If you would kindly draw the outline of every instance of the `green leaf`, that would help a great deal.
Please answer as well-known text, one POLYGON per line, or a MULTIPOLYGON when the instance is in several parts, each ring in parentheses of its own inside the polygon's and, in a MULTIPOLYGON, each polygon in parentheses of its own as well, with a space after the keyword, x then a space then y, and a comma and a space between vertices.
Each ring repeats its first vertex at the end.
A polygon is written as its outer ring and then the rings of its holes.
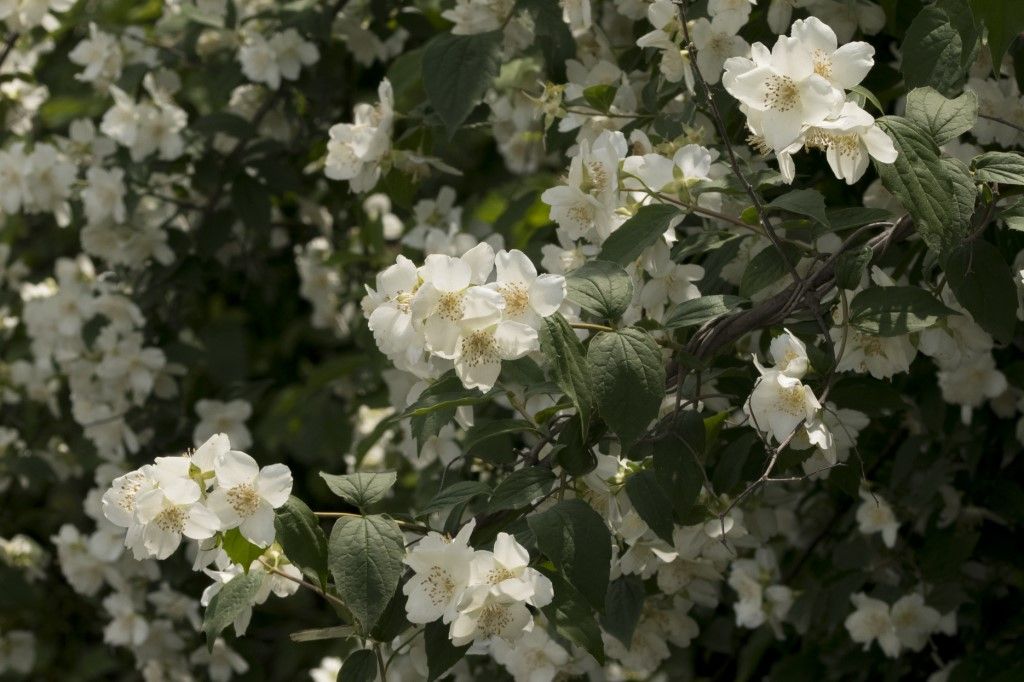
POLYGON ((986 241, 978 240, 953 252, 946 261, 943 268, 949 285, 958 301, 974 318, 979 325, 1001 343, 1011 343, 1016 325, 1017 292, 1012 273, 1001 253, 996 247, 986 241))
POLYGON ((579 426, 579 416, 574 414, 560 430, 553 455, 555 463, 563 468, 570 476, 583 476, 596 468, 597 460, 589 441, 585 439, 579 426))
POLYGON ((941 92, 951 92, 963 83, 965 72, 962 56, 964 45, 960 34, 952 24, 946 12, 934 6, 924 8, 915 18, 907 30, 901 48, 902 54, 908 56, 901 64, 907 88, 930 86, 941 92))
POLYGON ((1020 201, 1013 205, 1008 206, 1000 211, 998 218, 1004 221, 1007 227, 1014 230, 1024 231, 1024 201, 1020 201))
POLYGON ((536 538, 538 547, 558 568, 564 578, 586 598, 594 608, 603 609, 607 588, 611 555, 611 536, 602 517, 585 502, 579 499, 571 499, 558 502, 544 511, 527 517, 528 523, 536 538))
POLYGON ((583 90, 583 95, 585 99, 593 108, 602 113, 608 113, 617 93, 617 87, 605 84, 600 84, 588 87, 583 90))
POLYGON ((374 652, 369 649, 358 649, 347 656, 344 661, 338 677, 338 682, 372 682, 378 678, 378 666, 374 652))
POLYGON ((431 682, 442 677, 457 663, 464 657, 470 645, 459 647, 453 646, 449 636, 449 626, 444 624, 440 620, 426 624, 424 632, 424 642, 426 654, 428 671, 427 680, 431 682))
POLYGON ((577 43, 564 19, 561 6, 548 0, 518 0, 515 7, 529 11, 534 21, 535 45, 538 45, 544 57, 548 77, 552 82, 561 83, 566 81, 565 72, 566 62, 576 56, 577 43))
POLYGON ((865 272, 873 256, 873 252, 871 248, 865 245, 858 249, 854 249, 841 253, 836 261, 835 272, 835 279, 837 287, 841 289, 852 290, 858 288, 865 272))
POLYGON ((640 517, 656 535, 671 545, 674 526, 673 519, 673 504, 659 482, 657 472, 649 469, 640 471, 628 477, 626 481, 625 488, 628 497, 634 508, 640 517))
POLYGON ((424 516, 465 503, 478 496, 491 493, 490 487, 486 484, 479 481, 460 481, 443 488, 422 510, 417 516, 424 516))
POLYGON ((222 533, 222 548, 233 562, 241 565, 246 573, 250 569, 250 564, 263 554, 266 549, 255 545, 245 538, 236 527, 222 533))
POLYGON ((709 321, 732 312, 740 308, 747 300, 738 296, 715 294, 685 301, 674 308, 666 315, 663 325, 666 329, 675 329, 702 325, 709 321))
POLYGON ((630 574, 621 576, 609 584, 605 604, 605 611, 601 619, 601 624, 605 631, 618 639, 626 648, 630 648, 634 632, 641 615, 646 595, 643 583, 639 576, 630 574))
POLYGON ((233 578, 224 585, 211 600, 205 611, 202 629, 206 637, 208 648, 212 651, 213 645, 218 636, 225 628, 234 623, 237 617, 252 606, 257 593, 262 583, 264 576, 261 572, 251 572, 238 575, 233 578))
POLYGON ((362 632, 369 632, 384 611, 397 588, 404 568, 402 561, 405 555, 404 537, 397 523, 386 515, 341 517, 335 522, 329 541, 329 567, 341 598, 362 626, 362 632))
POLYGON ((189 124, 189 130, 210 135, 217 133, 225 134, 238 139, 247 139, 256 135, 255 129, 250 121, 237 114, 225 111, 219 111, 202 117, 189 124))
POLYGON ((499 70, 499 55, 503 31, 497 30, 473 35, 455 35, 447 33, 436 36, 426 45, 423 57, 423 85, 430 103, 446 126, 449 137, 453 136, 485 93, 499 70))
POLYGON ((587 355, 587 363, 596 394, 598 410, 610 429, 618 435, 624 452, 628 452, 633 443, 642 435, 651 421, 656 418, 665 392, 666 375, 660 348, 648 332, 635 327, 611 332, 601 332, 590 343, 587 355))
POLYGON ((892 220, 891 212, 884 209, 861 207, 847 207, 845 208, 829 209, 827 212, 833 232, 837 232, 858 227, 872 223, 892 220))
POLYGON ((976 123, 978 111, 978 102, 977 95, 968 89, 955 99, 948 99, 931 87, 913 89, 907 96, 906 117, 918 124, 931 135, 937 145, 942 145, 957 138, 963 133, 972 129, 976 123))
POLYGON ((258 234, 262 231, 269 229, 271 218, 271 194, 264 184, 244 173, 239 173, 232 182, 231 193, 231 207, 246 228, 258 234))
POLYGON ((786 242, 781 245, 781 250, 770 245, 756 254, 744 270, 739 288, 739 292, 742 297, 749 297, 770 285, 776 284, 780 279, 790 275, 790 268, 786 265, 787 261, 794 266, 798 262, 800 255, 800 248, 795 244, 786 242))
POLYGON ((956 313, 926 291, 917 287, 909 286, 875 286, 865 289, 856 295, 850 305, 851 313, 851 325, 866 333, 884 337, 901 335, 922 330, 935 324, 940 317, 956 313))
POLYGON ((968 225, 972 224, 978 190, 978 186, 971 176, 970 171, 965 163, 958 159, 950 157, 941 158, 940 162, 950 179, 953 190, 953 203, 955 210, 955 219, 961 224, 968 225))
POLYGON ((468 430, 462 446, 463 451, 467 452, 486 442, 504 435, 528 431, 537 432, 536 428, 527 421, 519 419, 500 419, 475 425, 468 430))
POLYGON ((570 326, 558 312, 544 319, 544 325, 540 330, 540 340, 541 348, 549 362, 555 381, 577 409, 581 431, 585 439, 595 402, 594 391, 592 387, 583 346, 570 326))
POLYGON ((696 501, 704 483, 704 477, 699 463, 706 446, 706 429, 704 421, 696 411, 683 411, 678 414, 669 433, 654 443, 653 450, 654 469, 658 476, 658 481, 667 493, 673 505, 677 519, 685 518, 696 501))
POLYGON ((971 7, 977 19, 984 23, 987 30, 987 39, 995 75, 1000 75, 1003 56, 1013 41, 1024 29, 1024 12, 1020 11, 1019 3, 1005 0, 971 0, 971 7))
POLYGON ((624 269, 615 263, 593 259, 567 275, 567 297, 585 310, 607 320, 616 320, 623 314, 633 298, 633 282, 624 269))
POLYGON ((875 94, 865 87, 860 85, 856 85, 848 88, 850 92, 863 98, 864 102, 870 102, 876 109, 879 113, 884 113, 884 108, 875 94))
POLYGON ((318 641, 332 639, 344 639, 355 636, 355 631, 353 626, 334 626, 322 628, 307 629, 290 633, 289 638, 294 642, 298 643, 312 641, 318 641))
POLYGON ((898 152, 898 157, 893 164, 875 164, 884 185, 908 211, 914 219, 915 228, 930 248, 937 253, 946 253, 959 245, 970 229, 970 221, 961 216, 953 180, 954 168, 940 162, 938 149, 928 132, 917 123, 901 117, 887 116, 876 121, 890 135, 898 152))
POLYGON ((557 632, 590 653, 602 665, 605 660, 604 647, 600 628, 585 597, 559 574, 549 570, 541 570, 552 582, 554 593, 553 601, 541 609, 557 632))
POLYGON ((1024 185, 1024 156, 1017 153, 1003 152, 986 152, 972 160, 972 166, 975 170, 977 180, 984 182, 992 182, 1007 185, 1024 185))
POLYGON ((322 587, 326 586, 328 577, 327 560, 327 539, 314 514, 304 502, 291 495, 283 506, 275 510, 275 520, 276 540, 282 547, 289 560, 300 568, 316 576, 322 587))
POLYGON ((417 400, 407 408, 400 418, 410 418, 410 429, 417 442, 417 451, 421 450, 428 439, 435 435, 454 418, 458 406, 476 404, 486 401, 493 394, 489 393, 483 394, 475 389, 466 389, 452 370, 436 380, 422 392, 417 400))
POLYGON ((321 472, 320 475, 334 494, 344 499, 351 504, 360 508, 366 507, 382 500, 397 480, 397 473, 393 471, 385 472, 366 472, 343 475, 334 475, 321 472))
POLYGON ((818 191, 806 189, 791 191, 778 197, 768 204, 768 208, 782 210, 808 217, 826 227, 830 226, 826 210, 824 196, 818 191))
POLYGON ((529 504, 534 500, 544 495, 550 490, 556 479, 555 475, 547 467, 527 467, 513 472, 496 487, 489 501, 487 509, 490 512, 523 507, 529 504))
POLYGON ((645 249, 656 243, 669 228, 671 222, 682 215, 677 207, 666 204, 649 204, 640 208, 635 215, 627 220, 603 242, 598 259, 616 263, 624 267, 639 258, 645 249))

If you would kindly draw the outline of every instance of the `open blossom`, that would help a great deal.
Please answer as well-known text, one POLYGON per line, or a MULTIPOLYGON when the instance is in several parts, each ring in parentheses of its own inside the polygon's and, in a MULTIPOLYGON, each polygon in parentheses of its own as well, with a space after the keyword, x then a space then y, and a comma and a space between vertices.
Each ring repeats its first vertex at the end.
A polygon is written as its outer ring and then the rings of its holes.
POLYGON ((273 542, 275 535, 273 510, 281 506, 287 501, 292 489, 292 477, 289 468, 282 464, 272 464, 261 468, 251 456, 235 450, 229 450, 216 457, 214 464, 217 486, 211 493, 208 500, 209 508, 218 516, 224 529, 237 528, 243 536, 257 546, 264 547, 273 542))
POLYGON ((894 658, 898 656, 900 648, 900 643, 893 625, 889 607, 885 602, 871 598, 862 593, 858 593, 851 596, 851 600, 857 609, 845 619, 845 626, 853 641, 864 645, 864 651, 868 650, 873 642, 877 641, 879 645, 887 656, 894 658))
POLYGON ((536 329, 541 323, 541 319, 553 314, 558 310, 566 296, 566 285, 564 276, 552 274, 538 274, 534 265, 523 252, 516 250, 508 251, 502 250, 495 255, 496 281, 489 285, 503 297, 505 305, 503 311, 504 319, 521 322, 536 329))
POLYGON ((408 619, 413 623, 428 623, 440 619, 447 624, 456 617, 459 604, 470 579, 470 571, 474 550, 467 544, 475 526, 475 521, 464 525, 453 539, 434 532, 429 533, 405 556, 404 563, 412 569, 413 575, 403 587, 403 592, 408 598, 405 606, 408 619))
POLYGON ((391 140, 394 111, 394 101, 390 82, 384 78, 378 88, 379 103, 375 106, 363 103, 354 108, 354 123, 340 123, 330 127, 325 168, 326 177, 337 180, 348 180, 353 191, 364 192, 373 188, 382 173, 381 165, 391 150, 391 140))
MULTIPOLYGON (((693 22, 690 33, 696 52, 696 65, 707 82, 713 84, 718 83, 726 60, 730 58, 744 55, 749 49, 748 43, 737 34, 746 22, 746 17, 738 12, 724 12, 715 15, 711 20, 700 18, 693 22)), ((744 4, 749 8, 749 3, 744 0, 744 4)))
POLYGON ((314 44, 303 39, 296 29, 290 28, 275 34, 268 40, 260 34, 250 34, 239 51, 238 58, 244 74, 253 82, 266 83, 271 89, 278 89, 282 80, 297 80, 302 66, 312 65, 319 60, 319 51, 314 44))
POLYGON ((866 534, 881 533, 884 542, 887 547, 892 548, 895 544, 897 531, 900 525, 887 502, 875 493, 863 490, 860 493, 862 501, 856 512, 856 517, 860 532, 866 534))
POLYGON ((785 374, 777 369, 762 367, 757 363, 760 375, 744 408, 751 418, 755 427, 779 443, 785 442, 801 424, 813 425, 821 406, 811 387, 805 385, 797 378, 785 374))

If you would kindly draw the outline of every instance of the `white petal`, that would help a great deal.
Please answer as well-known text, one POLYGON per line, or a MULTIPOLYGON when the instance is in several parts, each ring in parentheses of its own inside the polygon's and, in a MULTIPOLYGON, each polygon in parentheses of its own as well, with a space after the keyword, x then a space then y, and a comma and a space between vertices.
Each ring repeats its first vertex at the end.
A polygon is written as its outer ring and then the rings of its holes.
POLYGON ((560 307, 565 299, 567 291, 565 278, 561 275, 541 274, 530 286, 529 294, 531 306, 535 312, 542 317, 547 317, 555 313, 560 307))
POLYGON ((268 504, 262 503, 253 514, 244 520, 239 527, 239 530, 244 537, 257 546, 266 547, 275 540, 274 517, 273 508, 268 504))
POLYGON ((194 504, 189 511, 189 515, 186 519, 183 532, 185 536, 194 539, 200 540, 212 537, 215 533, 221 529, 221 524, 217 515, 202 504, 194 504))
POLYGON ((530 352, 539 350, 539 338, 536 330, 522 323, 508 321, 504 321, 497 326, 494 333, 495 342, 497 343, 501 359, 510 360, 517 359, 530 352))
POLYGON ((229 489, 238 485, 252 482, 259 473, 259 467, 254 458, 243 452, 235 450, 230 450, 217 458, 214 467, 218 484, 229 489))
POLYGON ((268 502, 274 508, 278 508, 286 502, 291 492, 293 483, 291 471, 286 465, 278 463, 266 466, 260 472, 256 481, 256 488, 262 498, 268 502))

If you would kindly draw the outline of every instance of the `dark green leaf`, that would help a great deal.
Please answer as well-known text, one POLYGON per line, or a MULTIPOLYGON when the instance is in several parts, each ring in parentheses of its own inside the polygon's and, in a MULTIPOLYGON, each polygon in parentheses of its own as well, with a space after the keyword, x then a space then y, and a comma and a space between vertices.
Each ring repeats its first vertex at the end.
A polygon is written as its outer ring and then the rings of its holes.
POLYGON ((611 536, 602 517, 585 502, 579 499, 562 500, 543 512, 527 517, 528 523, 536 538, 538 547, 558 568, 564 578, 586 598, 594 608, 603 609, 607 587, 611 555, 611 536))
POLYGON ((519 419, 502 419, 475 425, 468 430, 462 446, 463 450, 468 452, 481 444, 504 435, 529 431, 536 432, 536 428, 527 421, 519 419))
POLYGON ((1024 31, 1024 12, 1020 11, 1019 3, 1008 0, 971 0, 970 4, 977 19, 985 24, 987 31, 987 39, 995 74, 1000 75, 1003 57, 1010 45, 1019 34, 1024 31))
POLYGON ((566 279, 567 287, 567 297, 587 311, 607 320, 616 320, 623 314, 633 298, 633 283, 628 274, 617 264, 599 260, 592 260, 567 275, 566 279))
POLYGON ((271 218, 271 206, 270 193, 264 184, 244 173, 239 173, 232 182, 231 195, 231 207, 246 228, 256 234, 260 234, 269 229, 271 218))
POLYGON ((642 435, 651 421, 656 418, 664 395, 666 376, 660 348, 649 333, 635 327, 612 332, 601 332, 591 341, 587 356, 587 363, 596 394, 599 412, 611 430, 618 435, 624 452, 628 452, 633 443, 642 435))
POLYGON ((745 303, 746 299, 737 296, 716 294, 685 301, 674 308, 666 316, 662 326, 668 329, 684 328, 694 326, 699 326, 720 316, 728 314, 738 309, 745 303))
POLYGON ((557 313, 544 319, 544 325, 540 331, 540 340, 541 348, 548 360, 556 382, 562 390, 572 401, 577 410, 581 432, 585 438, 595 403, 594 394, 587 368, 584 348, 573 330, 561 315, 557 313))
POLYGON ((878 336, 896 336, 918 331, 934 325, 940 317, 955 313, 928 292, 914 286, 872 286, 858 293, 851 302, 851 324, 861 331, 878 336))
POLYGON ((397 480, 397 474, 393 471, 386 472, 366 472, 344 475, 334 475, 321 472, 320 476, 324 479, 331 491, 351 504, 361 508, 366 507, 382 500, 397 480))
POLYGON ((425 516, 467 502, 475 497, 490 493, 490 486, 478 481, 461 481, 452 484, 440 491, 422 510, 418 515, 425 516))
POLYGON ((341 517, 335 523, 329 541, 329 567, 341 598, 362 626, 362 632, 369 632, 381 616, 395 592, 404 569, 402 561, 405 555, 405 543, 401 530, 395 521, 386 515, 341 517))
POLYGON ((344 639, 355 636, 355 631, 353 626, 336 626, 303 630, 294 632, 289 634, 291 641, 298 643, 312 641, 318 641, 330 639, 344 639))
POLYGON ((865 272, 873 256, 873 250, 866 245, 858 249, 854 249, 841 253, 837 259, 835 269, 835 277, 837 288, 851 290, 858 288, 865 272))
POLYGON ((544 495, 550 490, 556 479, 551 470, 544 467, 527 467, 513 472, 496 487, 489 501, 488 508, 489 512, 518 508, 528 505, 534 500, 544 495))
POLYGON ((915 18, 908 29, 901 47, 901 53, 912 57, 902 61, 902 68, 907 88, 931 86, 940 92, 948 93, 963 83, 965 72, 962 56, 964 48, 961 36, 942 9, 932 6, 923 9, 915 18))
POLYGON ((682 215, 677 207, 666 204, 649 204, 640 208, 635 215, 627 220, 604 241, 598 259, 625 266, 638 259, 645 249, 656 243, 669 228, 671 222, 682 215))
POLYGON ((978 180, 984 182, 992 182, 1007 185, 1024 185, 1024 156, 1018 153, 1002 152, 986 152, 975 158, 972 162, 978 180))
POLYGON ((450 138, 454 134, 483 96, 498 72, 502 33, 500 30, 469 35, 440 34, 426 45, 423 57, 423 85, 430 103, 446 126, 450 138))
POLYGON ((602 665, 605 659, 604 647, 600 628, 595 618, 593 610, 588 604, 586 598, 560 575, 552 571, 544 570, 543 573, 552 581, 554 596, 551 603, 542 608, 543 613, 554 626, 557 632, 590 653, 602 665))
POLYGON ((206 634, 207 646, 211 651, 216 638, 225 628, 234 623, 237 617, 252 606, 253 602, 265 576, 262 572, 251 572, 236 576, 226 583, 211 600, 205 611, 202 631, 206 634))
POLYGON ((705 449, 706 438, 705 425, 699 414, 693 411, 682 411, 676 418, 671 431, 664 437, 654 443, 653 452, 654 469, 658 475, 658 482, 668 494, 678 519, 687 515, 695 502, 704 484, 704 476, 701 470, 700 462, 705 449))
POLYGON ((973 128, 977 119, 978 109, 978 97, 973 91, 968 90, 954 99, 949 99, 931 87, 913 89, 907 96, 906 113, 907 118, 922 126, 932 137, 936 144, 942 145, 958 137, 973 128))
POLYGON ((315 516, 306 504, 294 496, 290 496, 284 505, 277 509, 275 519, 276 541, 280 543, 288 559, 303 570, 316 576, 320 582, 322 587, 326 585, 328 576, 327 563, 327 542, 326 537, 315 516))
POLYGON ((899 155, 893 164, 875 163, 885 187, 892 192, 913 217, 915 228, 932 250, 940 254, 946 253, 959 245, 970 229, 970 222, 964 220, 959 207, 952 177, 954 168, 940 162, 938 149, 930 135, 919 124, 900 117, 886 116, 876 121, 893 140, 899 155))
POLYGON ((674 526, 673 519, 673 504, 659 482, 657 473, 653 470, 648 469, 635 473, 627 478, 625 488, 629 499, 639 516, 656 535, 671 545, 674 526))
POLYGON ((778 197, 768 204, 769 208, 782 210, 808 217, 826 227, 830 226, 825 206, 825 201, 823 195, 815 190, 801 189, 791 191, 778 197))
POLYGON ((957 300, 973 317, 978 324, 1001 343, 1011 343, 1016 325, 1017 293, 1010 268, 997 248, 988 242, 977 240, 972 243, 953 252, 943 265, 947 280, 957 300))
POLYGON ((372 682, 378 678, 378 665, 374 652, 369 649, 359 649, 349 654, 344 661, 338 677, 338 682, 372 682))
POLYGON ((770 245, 756 254, 744 270, 739 288, 739 292, 742 297, 749 297, 767 287, 790 275, 790 269, 786 262, 795 266, 800 256, 800 250, 798 246, 789 242, 781 244, 781 251, 770 245))
POLYGON ((634 632, 641 615, 646 594, 642 580, 636 575, 624 575, 609 583, 605 606, 605 611, 601 619, 601 624, 605 631, 618 639, 626 648, 630 648, 634 632))
POLYGON ((518 0, 515 7, 526 10, 531 14, 534 21, 535 44, 539 47, 544 56, 548 77, 552 82, 561 83, 566 81, 565 72, 566 62, 576 56, 576 41, 564 20, 561 6, 548 0, 518 0))

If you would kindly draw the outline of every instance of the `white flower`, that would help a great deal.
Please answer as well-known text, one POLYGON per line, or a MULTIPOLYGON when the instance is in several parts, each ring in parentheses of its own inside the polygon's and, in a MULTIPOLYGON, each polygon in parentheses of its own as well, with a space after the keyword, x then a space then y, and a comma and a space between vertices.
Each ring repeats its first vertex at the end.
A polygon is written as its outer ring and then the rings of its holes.
POLYGON ((805 146, 824 150, 829 164, 836 177, 852 185, 862 178, 869 165, 869 159, 873 158, 882 163, 893 163, 898 156, 893 142, 877 124, 872 116, 854 103, 846 102, 836 118, 820 122, 806 133, 805 146))
POLYGON ((823 122, 841 106, 845 98, 843 92, 833 87, 829 81, 814 72, 814 64, 798 39, 780 36, 771 52, 760 42, 752 45, 751 58, 733 57, 725 61, 725 72, 722 81, 726 90, 757 116, 761 133, 768 147, 781 152, 799 140, 805 128, 823 122))
POLYGON ((490 314, 462 319, 460 323, 453 358, 456 372, 465 387, 488 391, 493 387, 500 373, 502 360, 514 360, 539 349, 539 339, 537 330, 519 322, 501 320, 501 308, 493 307, 490 314))
POLYGON ((103 601, 104 608, 110 616, 111 620, 104 630, 104 641, 111 644, 127 646, 136 646, 142 644, 148 636, 150 628, 144 616, 139 613, 129 594, 122 592, 115 592, 106 597, 103 601))
POLYGON ((885 545, 890 548, 894 547, 899 524, 891 508, 886 501, 876 494, 861 489, 860 495, 863 500, 856 513, 856 517, 860 532, 869 535, 875 533, 881 533, 885 545))
POLYGON ((744 411, 749 414, 756 428, 779 443, 785 441, 800 425, 812 422, 822 407, 810 387, 802 384, 799 379, 789 376, 776 369, 766 369, 760 366, 755 357, 755 362, 761 375, 757 380, 748 401, 744 405, 744 411))
POLYGON ((348 180, 353 191, 360 192, 371 190, 381 175, 381 163, 391 151, 391 138, 394 113, 392 88, 389 80, 383 79, 378 88, 379 105, 359 104, 354 109, 354 122, 350 124, 340 123, 331 127, 324 172, 329 179, 348 180))
POLYGON ((548 634, 545 628, 536 626, 524 634, 513 645, 502 639, 496 639, 491 642, 490 651, 494 659, 505 667, 517 682, 552 682, 570 662, 570 654, 548 634))
POLYGON ((708 14, 713 17, 723 16, 733 20, 739 20, 741 26, 747 21, 753 5, 757 5, 757 0, 709 0, 708 5, 708 14))
MULTIPOLYGON (((274 52, 276 64, 281 77, 287 80, 294 80, 298 79, 301 67, 315 64, 319 59, 319 52, 314 43, 304 40, 295 28, 290 28, 274 35, 269 42, 271 48, 274 52)), ((276 84, 270 87, 277 88, 276 84)))
POLYGON ((68 55, 70 61, 83 67, 83 71, 75 76, 78 80, 106 85, 118 79, 121 73, 123 58, 121 48, 114 36, 98 29, 95 23, 89 23, 89 37, 80 41, 68 55))
POLYGON ((508 533, 502 532, 497 535, 492 551, 480 550, 475 552, 471 566, 471 581, 474 586, 487 585, 498 593, 539 608, 548 605, 553 597, 553 590, 551 581, 534 569, 529 567, 529 552, 508 533))
POLYGON ((884 602, 868 597, 863 593, 858 593, 851 596, 851 600, 857 609, 846 618, 844 624, 854 642, 863 644, 865 652, 869 648, 872 642, 877 640, 884 653, 891 658, 897 658, 901 646, 891 618, 889 606, 884 602))
POLYGON ((271 44, 261 34, 255 33, 248 36, 238 53, 238 60, 241 65, 243 74, 251 81, 267 84, 271 89, 276 89, 280 86, 281 72, 277 62, 277 54, 271 44))
POLYGON ((12 630, 0 636, 0 675, 12 672, 16 675, 27 675, 34 668, 36 655, 35 651, 36 641, 33 632, 22 630, 12 630))
POLYGON ((516 250, 508 251, 502 250, 495 255, 496 281, 488 285, 500 294, 504 300, 503 319, 521 322, 538 330, 542 319, 555 313, 563 303, 566 295, 566 284, 564 276, 551 274, 538 274, 532 262, 522 251, 516 250))
POLYGON ((125 174, 122 168, 116 168, 108 170, 95 166, 88 169, 86 176, 86 188, 82 190, 81 194, 87 221, 91 223, 98 223, 109 218, 118 223, 124 222, 126 217, 124 198, 126 190, 123 179, 125 174))
POLYGON ((453 539, 434 532, 428 533, 407 555, 403 561, 415 572, 403 588, 403 593, 407 595, 406 610, 408 619, 413 623, 428 623, 441 618, 446 625, 456 617, 458 605, 469 582, 474 550, 467 544, 475 526, 475 521, 469 521, 453 539))
POLYGON ((746 22, 746 15, 734 12, 726 12, 715 15, 711 21, 705 18, 696 19, 689 31, 696 51, 696 65, 707 82, 712 84, 719 83, 725 60, 746 54, 749 49, 749 44, 737 34, 746 22))
POLYGON ((939 628, 941 617, 938 611, 925 605, 923 597, 916 592, 902 597, 891 606, 891 619, 897 636, 902 646, 916 652, 924 648, 930 635, 939 628))
POLYGON ((159 559, 165 559, 178 548, 182 536, 200 540, 209 538, 222 528, 216 515, 200 501, 202 492, 199 486, 189 475, 189 459, 182 457, 160 457, 149 472, 158 486, 139 493, 135 498, 135 520, 137 524, 129 527, 126 543, 135 553, 136 559, 147 554, 159 559))
POLYGON ((247 401, 239 399, 227 402, 205 399, 201 399, 196 403, 195 410, 200 419, 193 432, 193 441, 197 447, 205 442, 215 434, 222 433, 227 435, 233 447, 241 451, 252 445, 252 437, 244 422, 251 416, 252 410, 251 406, 247 401))
POLYGON ((217 486, 210 494, 207 503, 226 529, 237 527, 243 536, 257 546, 264 547, 273 542, 275 535, 273 510, 281 506, 287 501, 292 489, 292 474, 285 464, 271 464, 261 469, 255 460, 244 452, 231 450, 219 455, 214 462, 217 486))
POLYGON ((434 253, 426 257, 424 265, 417 272, 422 283, 412 301, 413 319, 422 329, 427 349, 443 358, 452 359, 456 353, 461 323, 468 318, 488 318, 499 314, 505 302, 500 294, 488 288, 479 286, 488 278, 493 268, 494 252, 488 243, 480 243, 458 258, 434 253))
POLYGON ((859 41, 848 43, 840 47, 836 35, 830 27, 814 16, 804 20, 798 20, 793 23, 790 34, 809 53, 814 72, 829 81, 834 87, 847 90, 859 84, 874 65, 874 48, 868 43, 859 41))
POLYGON ((769 351, 776 368, 783 374, 790 377, 799 379, 803 377, 807 371, 809 362, 805 344, 787 329, 784 329, 784 333, 773 338, 769 347, 769 351))
POLYGON ((227 646, 222 638, 218 638, 213 645, 212 650, 208 650, 205 645, 201 646, 194 651, 189 658, 189 662, 194 665, 207 667, 209 679, 215 682, 228 682, 234 674, 243 674, 249 670, 249 664, 236 652, 227 646))

